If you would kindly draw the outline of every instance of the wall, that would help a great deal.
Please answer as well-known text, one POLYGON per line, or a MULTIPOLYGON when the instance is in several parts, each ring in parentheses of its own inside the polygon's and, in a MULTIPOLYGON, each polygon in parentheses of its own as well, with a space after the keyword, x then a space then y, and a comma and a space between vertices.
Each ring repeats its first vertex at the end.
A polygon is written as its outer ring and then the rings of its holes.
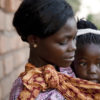
POLYGON ((21 2, 21 0, 0 0, 0 100, 9 100, 9 93, 11 89, 13 81, 16 79, 20 72, 24 71, 24 66, 27 61, 29 52, 28 44, 21 41, 20 37, 17 34, 13 26, 12 25, 12 21, 14 13, 18 7, 21 2))

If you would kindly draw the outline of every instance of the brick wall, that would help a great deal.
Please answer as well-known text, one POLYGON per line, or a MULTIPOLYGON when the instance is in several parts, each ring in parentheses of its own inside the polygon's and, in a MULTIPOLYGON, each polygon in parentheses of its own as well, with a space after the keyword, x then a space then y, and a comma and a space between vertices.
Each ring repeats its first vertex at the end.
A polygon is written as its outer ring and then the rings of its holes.
POLYGON ((21 2, 21 0, 0 0, 0 100, 9 100, 9 93, 11 89, 13 81, 16 79, 20 72, 24 71, 24 66, 27 61, 29 53, 29 51, 28 44, 21 41, 20 37, 17 34, 13 26, 12 25, 12 21, 14 13, 18 7, 21 2))

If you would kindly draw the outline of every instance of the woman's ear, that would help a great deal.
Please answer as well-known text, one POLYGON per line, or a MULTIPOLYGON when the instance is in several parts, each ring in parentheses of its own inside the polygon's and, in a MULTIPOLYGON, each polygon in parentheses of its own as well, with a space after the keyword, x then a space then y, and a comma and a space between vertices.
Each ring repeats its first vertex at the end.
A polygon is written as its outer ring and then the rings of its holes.
POLYGON ((39 43, 39 37, 33 35, 29 35, 27 38, 27 40, 31 46, 32 44, 33 48, 35 46, 39 43))

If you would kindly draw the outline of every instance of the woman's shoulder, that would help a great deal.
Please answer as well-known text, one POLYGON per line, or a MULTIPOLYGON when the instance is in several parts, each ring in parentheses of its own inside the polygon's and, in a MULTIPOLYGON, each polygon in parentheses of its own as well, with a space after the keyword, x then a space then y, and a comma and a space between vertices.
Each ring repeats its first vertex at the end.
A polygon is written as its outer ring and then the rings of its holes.
POLYGON ((44 92, 41 92, 37 98, 35 99, 38 100, 65 100, 65 98, 55 89, 50 89, 52 90, 48 90, 44 92))
POLYGON ((19 77, 14 81, 10 94, 10 99, 8 100, 16 100, 20 93, 23 87, 23 85, 22 81, 20 77, 19 77))
MULTIPOLYGON (((65 100, 63 96, 56 90, 54 89, 50 89, 52 90, 48 90, 44 92, 41 92, 36 99, 37 100, 65 100)), ((10 99, 8 100, 17 100, 18 97, 23 87, 23 85, 22 81, 20 77, 19 77, 14 81, 13 86, 11 90, 10 97, 10 99)))

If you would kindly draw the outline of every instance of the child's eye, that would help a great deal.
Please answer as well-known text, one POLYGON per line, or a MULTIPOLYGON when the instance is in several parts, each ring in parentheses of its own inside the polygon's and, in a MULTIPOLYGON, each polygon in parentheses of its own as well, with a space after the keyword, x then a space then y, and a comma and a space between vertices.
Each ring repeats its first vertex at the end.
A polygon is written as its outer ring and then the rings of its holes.
POLYGON ((80 62, 80 64, 79 62, 80 66, 85 67, 83 66, 87 66, 87 63, 85 62, 80 62))

